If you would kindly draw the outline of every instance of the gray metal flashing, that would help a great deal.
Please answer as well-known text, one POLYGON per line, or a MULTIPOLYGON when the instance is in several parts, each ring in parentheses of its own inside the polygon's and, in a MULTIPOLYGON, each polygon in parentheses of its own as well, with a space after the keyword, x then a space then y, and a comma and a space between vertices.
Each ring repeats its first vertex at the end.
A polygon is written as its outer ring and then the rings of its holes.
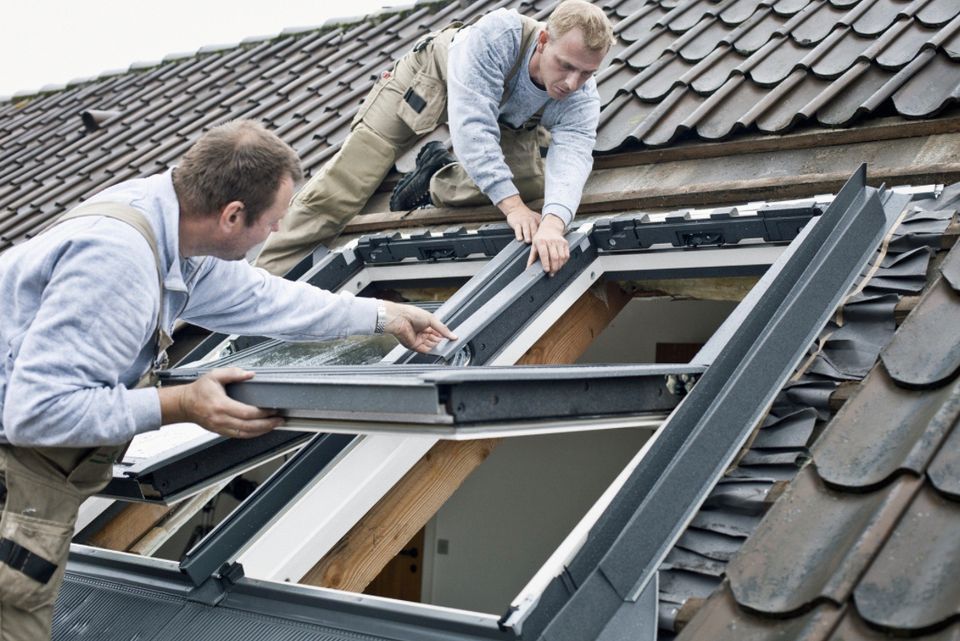
POLYGON ((656 575, 636 601, 624 603, 613 616, 595 641, 623 641, 627 639, 631 641, 656 641, 658 636, 659 603, 658 599, 659 589, 658 575, 656 575))
POLYGON ((109 553, 74 545, 55 617, 57 631, 84 630, 85 638, 103 638, 119 629, 129 634, 148 633, 154 641, 212 638, 228 638, 234 641, 259 641, 265 638, 296 641, 478 641, 512 638, 510 634, 499 629, 494 616, 294 585, 251 580, 237 573, 211 579, 217 586, 195 586, 171 564, 109 553), (110 608, 111 617, 102 617, 103 608, 110 608), (212 600, 200 594, 206 592, 217 595, 212 600))
POLYGON ((671 416, 647 456, 615 498, 564 572, 532 607, 506 615, 504 624, 519 631, 525 638, 582 639, 597 635, 624 601, 632 601, 641 592, 721 474, 844 295, 904 205, 902 199, 886 198, 887 210, 881 205, 880 192, 866 187, 866 168, 861 166, 820 219, 789 254, 781 270, 734 333, 688 397, 671 416))

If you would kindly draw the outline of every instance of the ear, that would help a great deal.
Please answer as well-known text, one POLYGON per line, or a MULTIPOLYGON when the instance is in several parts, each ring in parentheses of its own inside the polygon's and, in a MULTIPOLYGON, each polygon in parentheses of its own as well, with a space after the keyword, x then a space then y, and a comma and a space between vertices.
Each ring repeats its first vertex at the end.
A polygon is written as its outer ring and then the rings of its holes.
POLYGON ((544 47, 547 43, 549 41, 549 37, 546 28, 539 33, 537 40, 537 50, 542 53, 544 47))
POLYGON ((226 232, 244 225, 244 204, 240 201, 231 201, 222 208, 219 215, 219 224, 226 232))

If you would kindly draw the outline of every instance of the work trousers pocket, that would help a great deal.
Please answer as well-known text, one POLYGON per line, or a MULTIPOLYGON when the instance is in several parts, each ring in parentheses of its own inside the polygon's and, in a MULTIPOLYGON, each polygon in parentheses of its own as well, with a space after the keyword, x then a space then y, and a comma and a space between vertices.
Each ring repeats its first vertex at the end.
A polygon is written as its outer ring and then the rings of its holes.
POLYGON ((26 611, 33 611, 52 604, 61 581, 77 514, 82 497, 64 478, 56 475, 47 478, 35 473, 15 459, 17 448, 1 447, 0 452, 0 471, 5 491, 2 513, 0 517, 0 601, 26 611))
POLYGON ((0 555, 4 556, 0 567, 0 601, 26 611, 33 611, 52 604, 60 584, 73 532, 73 524, 63 524, 11 513, 5 511, 0 522, 0 555))
POLYGON ((431 41, 424 49, 407 54, 397 65, 397 77, 403 92, 397 114, 400 119, 415 135, 423 135, 435 129, 446 117, 447 94, 446 85, 438 63, 435 49, 436 43, 431 41), (404 89, 402 85, 407 83, 409 78, 409 82, 404 89))
POLYGON ((125 445, 96 448, 21 448, 0 444, 0 472, 3 476, 5 495, 0 522, 0 601, 29 612, 53 604, 62 581, 74 527, 81 502, 102 489, 110 480, 113 462, 125 451, 125 445))

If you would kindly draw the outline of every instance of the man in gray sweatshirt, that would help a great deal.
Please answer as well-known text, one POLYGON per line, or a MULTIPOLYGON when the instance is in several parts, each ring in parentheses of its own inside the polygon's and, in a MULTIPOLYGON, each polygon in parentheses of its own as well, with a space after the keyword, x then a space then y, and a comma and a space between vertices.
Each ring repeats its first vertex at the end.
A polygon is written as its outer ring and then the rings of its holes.
POLYGON ((80 501, 102 489, 111 477, 112 466, 133 437, 171 423, 192 422, 228 438, 252 438, 283 424, 277 413, 243 404, 226 396, 224 385, 249 380, 254 374, 237 368, 215 369, 190 385, 157 388, 144 377, 161 363, 174 322, 181 318, 215 331, 272 336, 294 341, 320 340, 356 334, 391 333, 409 348, 427 352, 442 338, 454 337, 433 315, 412 306, 328 292, 302 282, 289 282, 248 265, 243 256, 266 237, 286 212, 301 167, 294 151, 256 122, 238 121, 212 129, 190 148, 177 168, 151 177, 123 182, 93 197, 43 233, 0 256, 0 471, 0 641, 49 639, 54 599, 62 579, 80 501))
POLYGON ((539 257, 545 271, 555 274, 570 256, 563 234, 575 215, 592 161, 600 104, 593 76, 614 40, 609 21, 600 9, 582 0, 564 0, 544 25, 508 9, 495 10, 468 27, 455 24, 422 40, 373 86, 355 117, 350 134, 340 149, 297 195, 280 230, 269 237, 256 263, 276 274, 285 273, 318 244, 331 242, 363 207, 393 166, 396 158, 443 122, 448 120, 455 158, 436 143, 429 143, 418 155, 417 169, 399 183, 391 205, 400 210, 427 204, 448 207, 496 204, 519 239, 532 245, 528 266, 539 257), (531 209, 526 203, 543 197, 541 212, 531 209), (539 148, 550 138, 545 164, 539 148))

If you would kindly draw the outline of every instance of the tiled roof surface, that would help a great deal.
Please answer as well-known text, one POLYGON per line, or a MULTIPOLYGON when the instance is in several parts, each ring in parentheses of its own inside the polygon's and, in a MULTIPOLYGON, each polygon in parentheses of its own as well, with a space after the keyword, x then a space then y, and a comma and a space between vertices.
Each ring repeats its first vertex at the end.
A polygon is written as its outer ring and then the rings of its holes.
MULTIPOLYGON (((748 555, 755 531, 772 503, 810 457, 810 447, 835 409, 830 399, 840 383, 862 381, 895 335, 895 308, 900 298, 922 292, 931 258, 955 212, 957 188, 949 188, 936 200, 921 197, 888 239, 875 267, 866 270, 858 290, 842 306, 842 311, 822 331, 816 347, 800 368, 803 372, 785 386, 747 448, 711 494, 660 569, 660 639, 671 639, 689 620, 701 601, 717 591, 725 592, 725 578, 738 571, 733 560, 740 554, 748 555)), ((822 541, 833 541, 838 530, 848 527, 851 514, 832 504, 801 524, 809 530, 793 534, 802 537, 817 531, 822 541)), ((913 408, 896 406, 901 397, 879 399, 876 412, 891 418, 890 430, 899 429, 898 417, 912 415, 913 408)), ((876 443, 867 439, 850 443, 847 449, 867 459, 889 454, 890 442, 876 443)), ((807 604, 804 584, 779 594, 779 598, 807 604)), ((774 621, 766 624, 774 638, 790 639, 793 623, 783 626, 774 621)), ((686 638, 713 640, 713 630, 696 628, 698 633, 686 638)), ((746 582, 757 590, 773 590, 779 583, 746 582)), ((859 469, 849 472, 860 482, 869 484, 869 478, 859 469)), ((854 409, 858 398, 869 405, 877 399, 860 396, 846 404, 854 409)), ((820 449, 829 457, 845 448, 832 446, 820 449)), ((776 557, 778 546, 790 543, 776 541, 770 554, 776 557)))
POLYGON ((681 634, 679 639, 839 641, 913 637, 942 641, 960 639, 960 469, 960 342, 955 331, 960 324, 960 243, 932 273, 936 276, 914 309, 881 350, 878 358, 856 391, 827 426, 811 450, 811 460, 768 513, 726 569, 726 579, 681 634))
MULTIPOLYGON (((619 41, 598 77, 604 104, 597 148, 601 152, 644 145, 660 145, 686 138, 722 139, 744 128, 776 133, 802 124, 844 125, 874 115, 932 116, 952 105, 960 90, 960 2, 947 0, 604 0, 602 5, 615 23, 619 41)), ((556 0, 479 0, 473 3, 440 1, 351 23, 296 31, 231 47, 215 47, 79 82, 35 96, 18 96, 0 106, 0 251, 38 231, 59 213, 105 187, 135 176, 153 174, 173 164, 203 129, 234 117, 261 119, 298 151, 308 172, 316 171, 346 137, 351 119, 378 73, 409 49, 419 37, 456 19, 469 20, 497 7, 512 7, 544 19, 556 0)))
POLYGON ((811 121, 828 126, 846 126, 867 115, 895 112, 911 118, 935 115, 960 97, 960 4, 953 0, 666 0, 657 2, 626 0, 612 5, 621 46, 612 53, 608 67, 597 76, 604 106, 596 149, 606 152, 636 141, 649 145, 664 145, 691 131, 705 139, 720 139, 747 127, 774 134, 811 121))

